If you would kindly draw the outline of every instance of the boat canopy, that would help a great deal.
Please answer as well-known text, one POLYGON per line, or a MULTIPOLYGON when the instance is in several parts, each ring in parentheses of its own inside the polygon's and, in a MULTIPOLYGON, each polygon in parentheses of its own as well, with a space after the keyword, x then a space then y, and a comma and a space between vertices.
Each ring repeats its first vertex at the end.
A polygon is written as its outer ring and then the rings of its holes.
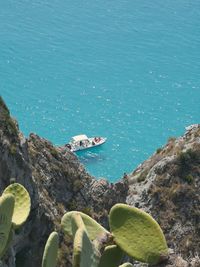
POLYGON ((83 135, 79 135, 72 137, 72 142, 78 142, 86 140, 88 140, 88 137, 87 136, 82 134, 83 135))

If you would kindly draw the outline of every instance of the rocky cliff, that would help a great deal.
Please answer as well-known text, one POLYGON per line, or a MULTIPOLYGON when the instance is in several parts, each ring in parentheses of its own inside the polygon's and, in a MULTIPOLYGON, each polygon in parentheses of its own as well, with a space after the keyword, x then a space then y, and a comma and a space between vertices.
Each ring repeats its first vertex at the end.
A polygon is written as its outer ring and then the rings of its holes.
POLYGON ((188 262, 180 263, 180 266, 200 266, 200 262, 198 256, 200 253, 200 125, 193 125, 181 138, 170 138, 164 147, 157 149, 154 155, 143 163, 131 174, 127 178, 129 182, 129 191, 127 199, 127 203, 144 209, 152 215, 157 220, 164 232, 169 246, 177 254, 181 255, 188 262))
MULTIPOLYGON (((54 229, 59 230, 61 218, 66 211, 79 210, 89 214, 107 228, 107 215, 110 208, 116 203, 122 202, 139 207, 149 212, 160 224, 165 234, 169 247, 174 251, 167 262, 161 266, 192 267, 200 266, 199 256, 200 238, 200 197, 199 193, 200 185, 200 126, 192 127, 183 137, 170 139, 166 146, 157 150, 155 154, 142 164, 134 171, 115 184, 110 184, 105 179, 97 180, 88 174, 75 155, 66 148, 57 148, 48 141, 34 134, 30 134, 29 138, 25 138, 18 128, 17 122, 10 117, 10 112, 0 97, 0 187, 1 193, 8 184, 14 180, 24 185, 30 193, 32 204, 32 209, 27 223, 16 233, 12 249, 1 262, 0 266, 10 267, 41 266, 41 262, 44 245, 49 234, 54 229)), ((61 235, 61 239, 58 267, 71 267, 70 240, 61 235)), ((135 266, 145 266, 147 265, 135 262, 135 266)))
MULTIPOLYGON (((55 229, 59 229, 61 218, 66 211, 75 210, 79 210, 91 215, 96 219, 107 225, 107 214, 112 205, 118 202, 125 202, 127 191, 127 186, 121 182, 114 184, 109 184, 105 179, 97 180, 88 174, 80 163, 75 155, 66 149, 60 149, 55 147, 48 141, 34 134, 30 134, 29 138, 25 138, 18 128, 17 122, 10 117, 9 111, 2 99, 0 97, 0 189, 1 191, 14 180, 24 185, 29 192, 32 203, 32 209, 28 221, 16 236, 15 236, 12 253, 8 254, 6 259, 4 259, 5 266, 14 267, 13 262, 16 257, 16 267, 35 266, 41 266, 42 255, 45 243, 50 232, 55 229)), ((63 267, 70 266, 70 255, 69 248, 70 244, 69 240, 64 240, 61 236, 62 243, 59 258, 58 266, 63 267)))

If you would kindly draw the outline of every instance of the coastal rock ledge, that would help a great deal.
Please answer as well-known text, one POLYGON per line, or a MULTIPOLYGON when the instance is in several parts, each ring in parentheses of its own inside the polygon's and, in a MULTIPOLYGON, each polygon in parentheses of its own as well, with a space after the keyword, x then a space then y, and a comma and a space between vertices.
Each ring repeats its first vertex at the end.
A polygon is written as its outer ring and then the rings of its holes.
MULTIPOLYGON (((12 245, 0 263, 0 267, 30 267, 41 266, 42 255, 45 243, 50 233, 54 230, 60 230, 60 219, 66 211, 77 210, 87 213, 108 228, 107 216, 110 209, 115 203, 127 203, 148 211, 160 224, 166 237, 171 252, 168 261, 158 266, 175 267, 200 267, 200 193, 200 126, 190 129, 183 137, 170 139, 166 146, 157 150, 155 154, 142 164, 132 173, 123 177, 121 181, 113 184, 103 179, 98 180, 88 174, 75 155, 68 150, 56 147, 50 142, 33 133, 26 139, 20 131, 16 121, 10 117, 10 112, 0 96, 0 189, 2 194, 5 187, 14 181, 21 183, 29 192, 31 199, 31 213, 28 220, 20 230, 16 232, 12 245)), ((57 267, 71 267, 71 240, 61 235, 60 237, 61 243, 57 267)), ((134 266, 140 267, 149 265, 134 262, 134 266)))

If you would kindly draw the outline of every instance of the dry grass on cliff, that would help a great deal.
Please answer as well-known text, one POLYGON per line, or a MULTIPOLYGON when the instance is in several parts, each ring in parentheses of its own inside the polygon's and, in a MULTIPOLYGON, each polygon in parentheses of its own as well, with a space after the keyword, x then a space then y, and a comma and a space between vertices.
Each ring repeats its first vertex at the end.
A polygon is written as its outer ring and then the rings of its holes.
POLYGON ((189 256, 195 252, 198 252, 200 245, 200 197, 199 193, 200 181, 200 150, 188 150, 188 151, 180 153, 178 157, 171 163, 163 174, 157 176, 154 182, 148 192, 151 198, 152 207, 152 212, 166 234, 167 239, 171 248, 175 248, 184 255, 189 256))

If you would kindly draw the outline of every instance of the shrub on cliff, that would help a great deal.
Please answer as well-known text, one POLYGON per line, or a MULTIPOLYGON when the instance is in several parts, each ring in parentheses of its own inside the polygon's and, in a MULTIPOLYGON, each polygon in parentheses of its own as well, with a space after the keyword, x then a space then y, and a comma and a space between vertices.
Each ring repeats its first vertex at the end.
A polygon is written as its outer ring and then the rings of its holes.
POLYGON ((15 123, 11 117, 10 118, 10 113, 4 101, 0 95, 0 124, 3 131, 11 137, 16 137, 17 133, 17 128, 15 123))

